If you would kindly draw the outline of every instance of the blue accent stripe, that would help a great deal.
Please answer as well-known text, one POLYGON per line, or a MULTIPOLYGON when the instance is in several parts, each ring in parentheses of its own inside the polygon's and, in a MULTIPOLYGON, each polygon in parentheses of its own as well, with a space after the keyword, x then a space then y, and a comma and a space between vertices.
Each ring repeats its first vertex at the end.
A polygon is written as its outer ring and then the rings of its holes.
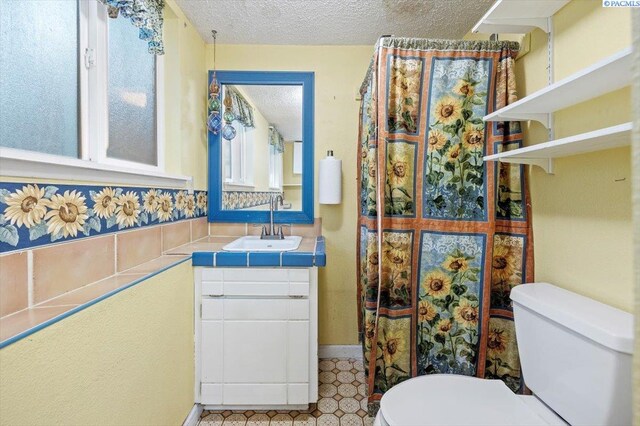
POLYGON ((280 252, 271 252, 267 253, 255 252, 253 253, 249 253, 249 267, 257 267, 274 266, 278 267, 282 265, 280 260, 281 256, 280 252))
POLYGON ((124 286, 104 294, 95 299, 80 305, 67 311, 36 326, 0 342, 0 349, 10 345, 34 333, 60 321, 61 320, 85 309, 138 284, 155 276, 165 271, 191 259, 191 257, 187 257, 175 262, 161 269, 136 280, 124 286))

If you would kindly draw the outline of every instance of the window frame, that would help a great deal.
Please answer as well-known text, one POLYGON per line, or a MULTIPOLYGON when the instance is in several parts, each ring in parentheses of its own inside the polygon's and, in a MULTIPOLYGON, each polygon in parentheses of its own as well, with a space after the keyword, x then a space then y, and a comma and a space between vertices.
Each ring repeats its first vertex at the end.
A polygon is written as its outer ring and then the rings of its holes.
POLYGON ((156 150, 156 165, 152 165, 108 157, 107 152, 109 140, 108 125, 108 18, 107 7, 97 1, 86 1, 78 0, 78 94, 79 156, 76 158, 21 149, 0 147, 1 175, 5 176, 50 178, 76 180, 81 176, 99 181, 112 181, 119 178, 119 183, 139 184, 143 182, 150 183, 152 176, 158 176, 156 184, 166 184, 170 182, 186 188, 193 184, 190 176, 169 175, 165 173, 164 80, 164 59, 162 55, 155 56, 156 150), (65 166, 70 170, 66 172, 60 168, 65 166), (113 172, 110 177, 106 175, 107 170, 113 172), (37 169, 38 175, 34 176, 33 168, 37 169))

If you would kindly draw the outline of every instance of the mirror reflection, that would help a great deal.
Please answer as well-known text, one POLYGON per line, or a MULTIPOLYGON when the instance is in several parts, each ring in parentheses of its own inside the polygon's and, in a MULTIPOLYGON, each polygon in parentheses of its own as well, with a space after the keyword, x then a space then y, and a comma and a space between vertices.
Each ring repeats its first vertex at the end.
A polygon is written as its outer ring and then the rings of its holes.
POLYGON ((230 140, 221 137, 222 163, 221 172, 223 210, 269 210, 270 197, 282 195, 284 202, 281 208, 299 212, 302 208, 302 86, 288 85, 223 85, 221 95, 233 115, 232 125, 236 135, 230 140))

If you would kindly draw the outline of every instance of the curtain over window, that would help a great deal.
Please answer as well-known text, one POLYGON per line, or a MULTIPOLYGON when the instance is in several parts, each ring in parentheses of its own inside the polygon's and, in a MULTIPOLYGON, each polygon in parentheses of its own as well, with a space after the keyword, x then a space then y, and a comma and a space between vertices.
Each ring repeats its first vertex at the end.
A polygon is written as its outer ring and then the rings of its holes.
POLYGON ((284 139, 274 126, 270 126, 269 131, 269 145, 273 146, 278 153, 284 153, 284 139))
POLYGON ((109 16, 115 18, 120 14, 124 17, 130 19, 133 25, 139 28, 139 38, 143 40, 147 41, 149 53, 160 55, 164 54, 163 35, 163 16, 164 0, 99 0, 104 4, 109 7, 109 16))
POLYGON ((240 92, 233 87, 228 87, 227 91, 232 101, 232 112, 234 116, 234 120, 239 122, 245 126, 251 128, 255 127, 253 113, 253 108, 240 92))

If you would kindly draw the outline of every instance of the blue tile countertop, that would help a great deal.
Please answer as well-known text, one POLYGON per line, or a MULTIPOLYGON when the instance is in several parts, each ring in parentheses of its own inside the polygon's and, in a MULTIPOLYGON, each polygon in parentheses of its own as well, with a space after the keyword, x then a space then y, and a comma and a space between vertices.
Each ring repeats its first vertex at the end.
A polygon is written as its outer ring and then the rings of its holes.
POLYGON ((239 237, 212 237, 179 247, 167 254, 192 254, 192 266, 228 267, 321 267, 326 265, 325 241, 323 237, 304 238, 298 250, 285 252, 224 252, 221 247, 239 237))

